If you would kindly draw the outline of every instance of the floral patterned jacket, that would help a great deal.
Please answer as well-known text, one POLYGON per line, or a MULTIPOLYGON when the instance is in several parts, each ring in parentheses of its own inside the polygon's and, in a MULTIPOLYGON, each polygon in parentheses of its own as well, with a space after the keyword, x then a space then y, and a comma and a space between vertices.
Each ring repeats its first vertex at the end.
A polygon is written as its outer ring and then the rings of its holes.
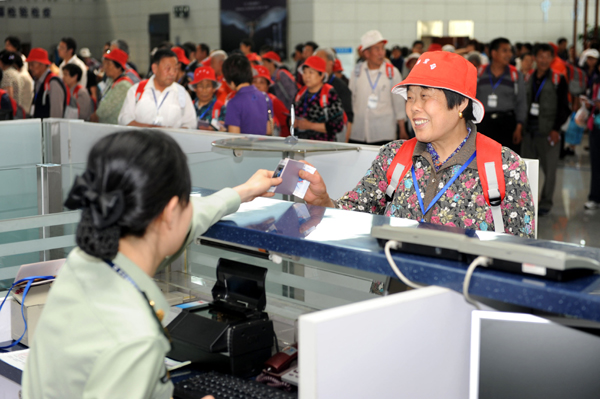
MULTIPOLYGON (((486 202, 480 182, 476 160, 474 160, 424 216, 420 207, 410 170, 399 185, 391 200, 385 194, 388 185, 386 175, 387 169, 404 141, 392 141, 381 147, 380 152, 365 175, 354 189, 344 194, 341 198, 334 202, 338 208, 396 217, 427 221, 431 223, 470 229, 494 231, 494 226, 491 208, 486 202)), ((506 194, 501 206, 506 233, 531 238, 535 233, 534 207, 524 161, 509 148, 503 147, 502 154, 506 194)), ((417 143, 413 156, 416 179, 426 208, 438 193, 475 151, 476 134, 471 134, 459 152, 453 156, 436 172, 432 160, 425 143, 417 143)))

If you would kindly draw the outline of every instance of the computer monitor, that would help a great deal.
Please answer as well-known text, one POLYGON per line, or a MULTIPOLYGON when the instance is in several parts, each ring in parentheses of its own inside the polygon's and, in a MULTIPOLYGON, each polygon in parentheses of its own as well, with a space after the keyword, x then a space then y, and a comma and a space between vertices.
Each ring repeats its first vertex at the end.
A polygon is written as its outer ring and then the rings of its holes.
POLYGON ((401 398, 422 399, 428 398, 465 399, 469 394, 469 352, 472 305, 468 304, 460 294, 445 288, 433 286, 328 309, 300 316, 299 321, 299 399, 357 398, 401 398))
POLYGON ((583 399, 600 397, 600 337, 567 327, 533 315, 501 312, 474 311, 472 317, 470 382, 470 399, 521 398, 574 398, 583 399))

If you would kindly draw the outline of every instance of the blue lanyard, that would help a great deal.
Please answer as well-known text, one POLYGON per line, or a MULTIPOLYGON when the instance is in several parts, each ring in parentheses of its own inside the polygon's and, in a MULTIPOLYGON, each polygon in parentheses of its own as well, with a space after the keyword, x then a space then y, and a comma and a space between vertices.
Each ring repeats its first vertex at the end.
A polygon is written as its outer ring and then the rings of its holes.
POLYGON ((152 91, 156 107, 157 107, 157 115, 158 113, 158 112, 162 106, 164 102, 168 96, 170 92, 167 92, 167 93, 163 98, 159 106, 156 97, 154 88, 152 91))
POLYGON ((53 276, 31 276, 14 282, 4 298, 4 299, 0 305, 0 309, 2 308, 6 300, 9 296, 12 289, 17 286, 27 281, 27 283, 24 289, 22 298, 21 303, 21 310, 22 316, 24 323, 24 331, 22 335, 15 341, 12 344, 0 347, 0 349, 7 349, 16 346, 22 339, 27 331, 28 327, 27 322, 24 315, 24 305, 27 294, 32 284, 36 280, 52 280, 56 278, 53 276))
POLYGON ((370 85, 372 89, 372 92, 374 92, 378 84, 378 82, 382 74, 380 71, 375 82, 375 84, 373 84, 370 78, 370 74, 368 70, 366 74, 370 85))
POLYGON ((199 116, 199 118, 201 121, 209 110, 212 110, 213 107, 216 102, 216 98, 214 98, 208 105, 206 110, 199 116))
POLYGON ((547 78, 548 77, 546 77, 541 84, 537 91, 534 101, 534 103, 538 103, 541 92, 546 82, 547 78))
POLYGON ((489 78, 490 80, 490 84, 492 87, 492 93, 494 93, 498 86, 499 86, 503 79, 504 74, 501 75, 495 85, 493 84, 491 68, 492 67, 488 67, 489 78))
POLYGON ((336 76, 332 74, 331 78, 329 79, 328 84, 332 84, 333 81, 335 77, 336 76))
MULTIPOLYGON (((308 114, 308 102, 309 104, 308 96, 309 94, 308 89, 304 98, 304 102, 305 116, 309 115, 308 114)), ((319 93, 320 92, 316 92, 310 99, 310 102, 312 102, 319 93)))
POLYGON ((418 200, 422 211, 423 219, 427 213, 449 188, 471 163, 476 157, 476 150, 469 159, 459 170, 438 193, 433 199, 427 208, 425 209, 422 198, 415 172, 414 165, 411 170, 413 182, 417 195, 418 200))
POLYGON ((141 293, 146 297, 144 293, 130 276, 122 269, 111 261, 109 260, 104 260, 117 274, 132 285, 141 293))

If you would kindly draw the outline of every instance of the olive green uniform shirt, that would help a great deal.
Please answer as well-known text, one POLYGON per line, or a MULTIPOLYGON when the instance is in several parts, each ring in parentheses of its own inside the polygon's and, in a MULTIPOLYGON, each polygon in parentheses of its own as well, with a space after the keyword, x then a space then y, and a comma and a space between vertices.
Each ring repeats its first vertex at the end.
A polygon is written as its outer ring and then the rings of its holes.
MULTIPOLYGON (((23 398, 85 398, 171 398, 173 386, 166 376, 164 358, 170 349, 170 345, 148 303, 137 289, 102 260, 88 255, 76 247, 69 255, 50 291, 46 305, 37 327, 22 379, 23 398)), ((177 258, 194 238, 202 234, 222 217, 236 211, 240 204, 240 196, 233 189, 225 189, 207 197, 191 197, 194 210, 190 233, 181 249, 163 262, 162 267, 177 258)), ((112 261, 128 275, 154 304, 154 311, 163 310, 165 315, 169 313, 169 305, 154 281, 123 254, 119 253, 112 261)))

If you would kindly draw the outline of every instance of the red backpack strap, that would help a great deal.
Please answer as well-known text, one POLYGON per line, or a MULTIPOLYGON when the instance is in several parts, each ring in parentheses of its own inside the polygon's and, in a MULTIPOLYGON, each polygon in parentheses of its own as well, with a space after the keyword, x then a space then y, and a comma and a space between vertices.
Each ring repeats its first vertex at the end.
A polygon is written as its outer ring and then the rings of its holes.
POLYGON ((509 69, 511 77, 512 82, 518 82, 518 73, 519 73, 516 67, 512 65, 509 65, 509 69))
POLYGON ((418 142, 416 138, 411 138, 413 139, 407 140, 403 143, 393 159, 387 170, 386 175, 388 186, 386 190, 386 196, 392 197, 400 183, 404 178, 411 166, 414 150, 418 142))
POLYGON ((386 66, 385 68, 388 79, 392 80, 394 76, 394 68, 393 64, 389 63, 386 62, 386 66))
POLYGON ((504 199, 506 190, 506 186, 504 176, 502 157, 502 148, 501 144, 490 138, 480 133, 477 133, 476 141, 477 163, 481 185, 485 199, 492 209, 492 214, 496 232, 504 232, 504 227, 500 205, 504 199))
POLYGON ((487 65, 480 65, 477 70, 477 74, 478 78, 482 76, 485 71, 487 67, 487 65))
POLYGON ((297 93, 295 101, 299 101, 307 90, 307 87, 304 87, 297 93))
MULTIPOLYGON (((148 82, 148 80, 143 80, 141 81, 140 81, 136 90, 135 97, 136 104, 138 102, 139 102, 143 94, 143 92, 148 82)), ((131 81, 128 77, 129 81, 131 81)))
POLYGON ((70 102, 71 96, 70 90, 67 86, 65 91, 66 97, 66 105, 67 107, 70 106, 70 102))
POLYGON ((560 74, 557 74, 559 73, 553 71, 553 75, 552 80, 555 86, 559 86, 558 85, 560 81, 560 74))
POLYGON ((328 103, 328 95, 330 91, 333 87, 327 83, 322 86, 320 93, 320 104, 322 108, 326 107, 328 103))

